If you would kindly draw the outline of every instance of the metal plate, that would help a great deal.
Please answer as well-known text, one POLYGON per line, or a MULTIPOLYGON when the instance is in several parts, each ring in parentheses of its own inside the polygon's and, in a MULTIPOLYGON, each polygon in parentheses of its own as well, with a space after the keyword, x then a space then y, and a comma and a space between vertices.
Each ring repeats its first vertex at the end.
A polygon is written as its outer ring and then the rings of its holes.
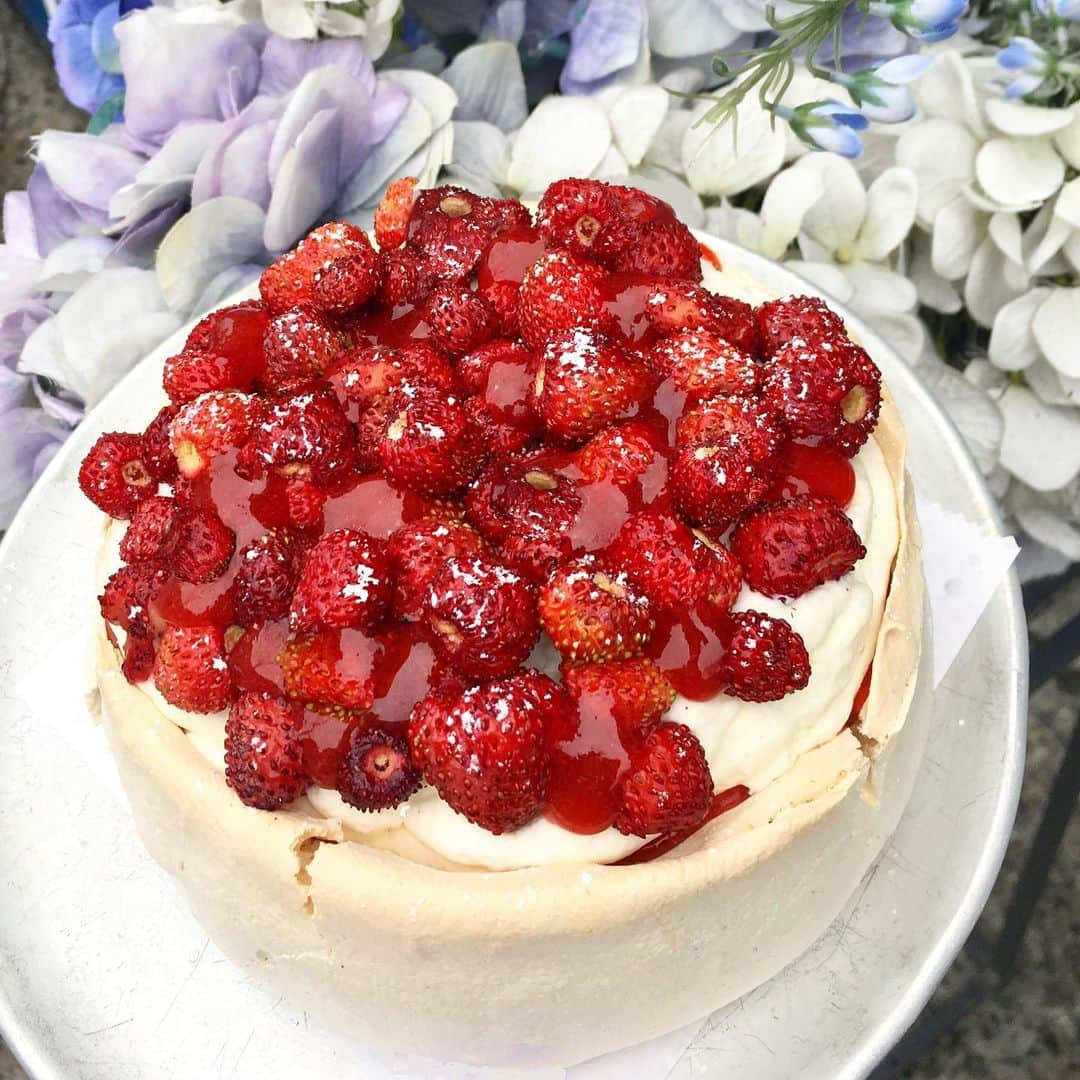
MULTIPOLYGON (((34 1078, 154 1078, 366 1076, 362 1056, 347 1038, 317 1028, 281 999, 265 993, 220 956, 188 911, 177 889, 139 844, 98 733, 86 713, 86 642, 92 605, 92 559, 100 533, 100 516, 76 490, 77 464, 98 433, 123 426, 134 399, 156 396, 160 366, 151 358, 128 376, 68 441, 32 492, 0 549, 0 901, 0 1029, 34 1078)), ((1011 830, 1022 772, 1026 711, 1026 631, 1016 578, 1003 583, 946 678, 925 707, 929 738, 923 769, 897 831, 841 915, 813 948, 779 976, 707 1021, 671 1075, 832 1078, 865 1076, 912 1022, 966 938, 985 902, 1011 830)), ((997 512, 954 428, 909 371, 863 323, 849 321, 881 363, 910 433, 910 468, 922 495, 997 529, 997 512)), ((717 241, 715 250, 779 293, 812 291, 791 272, 717 241)))

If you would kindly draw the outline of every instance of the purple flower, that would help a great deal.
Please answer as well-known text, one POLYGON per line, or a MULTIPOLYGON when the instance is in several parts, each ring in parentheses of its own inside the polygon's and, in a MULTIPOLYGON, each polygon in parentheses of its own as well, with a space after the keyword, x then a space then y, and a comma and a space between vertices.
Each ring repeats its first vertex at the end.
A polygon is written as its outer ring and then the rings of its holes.
POLYGON ((114 31, 117 21, 130 11, 147 6, 151 0, 61 0, 50 22, 48 33, 61 88, 72 103, 88 112, 94 113, 104 102, 120 93, 124 87, 117 43, 114 31))
POLYGON ((69 433, 67 427, 40 409, 24 406, 17 406, 0 412, 0 529, 7 528, 24 497, 69 433))
POLYGON ((647 16, 643 0, 591 0, 571 30, 569 52, 560 77, 560 89, 567 94, 583 94, 599 89, 617 80, 622 74, 633 70, 646 50, 647 16))

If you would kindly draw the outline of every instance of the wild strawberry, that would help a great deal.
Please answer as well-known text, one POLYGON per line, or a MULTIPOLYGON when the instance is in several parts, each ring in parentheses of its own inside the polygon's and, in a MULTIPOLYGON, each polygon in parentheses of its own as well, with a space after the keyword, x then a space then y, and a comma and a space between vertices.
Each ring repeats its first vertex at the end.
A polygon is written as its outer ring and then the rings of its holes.
POLYGON ((378 290, 382 282, 383 264, 370 244, 363 246, 358 244, 349 253, 338 256, 314 272, 311 289, 312 305, 322 311, 332 313, 344 313, 365 304, 378 290))
POLYGON ((164 361, 163 376, 163 387, 170 400, 176 404, 184 404, 207 392, 235 388, 237 380, 234 375, 232 362, 226 357, 217 354, 199 352, 187 348, 169 357, 164 361))
POLYGON ((370 247, 370 242, 362 229, 344 222, 331 222, 314 230, 305 237, 296 248, 282 255, 263 272, 260 281, 260 292, 264 303, 273 314, 279 314, 299 305, 312 303, 312 285, 315 273, 337 257, 352 253, 358 248, 370 247))
POLYGON ((407 245, 422 253, 438 278, 447 283, 458 282, 469 276, 494 237, 497 215, 484 214, 482 210, 490 200, 461 188, 444 186, 419 192, 414 201, 407 232, 407 245))
POLYGON ((270 314, 266 306, 259 300, 248 300, 214 310, 202 318, 189 333, 184 347, 198 352, 213 353, 227 357, 247 383, 257 380, 262 365, 262 339, 270 314))
POLYGON ((226 782, 246 805, 263 810, 275 810, 292 802, 305 793, 311 782, 303 764, 301 745, 302 712, 298 706, 270 693, 244 692, 233 702, 225 727, 225 752, 226 782))
POLYGON ((768 367, 763 386, 763 399, 780 413, 794 436, 816 436, 822 444, 849 457, 854 456, 876 426, 881 402, 881 373, 864 349, 845 339, 833 338, 803 344, 798 338, 779 350, 768 367))
POLYGON ((508 674, 520 665, 532 650, 539 636, 536 600, 531 588, 516 573, 485 557, 450 558, 431 581, 426 606, 426 616, 433 630, 439 654, 465 675, 478 679, 496 678, 508 674))
POLYGON ((719 395, 687 411, 678 419, 676 427, 676 443, 680 448, 713 445, 742 450, 751 462, 767 467, 782 449, 784 442, 784 428, 780 417, 768 406, 757 399, 719 395))
POLYGON ((655 275, 663 278, 698 283, 702 277, 700 246, 690 231, 681 221, 655 223, 645 228, 633 242, 626 245, 616 263, 616 269, 655 275))
POLYGON ((742 564, 747 583, 757 591, 773 597, 798 597, 819 585, 846 575, 865 554, 866 550, 846 514, 830 499, 807 495, 757 510, 747 515, 739 524, 732 537, 732 547, 742 564))
POLYGON ((392 393, 385 393, 375 398, 362 412, 356 424, 356 442, 355 467, 361 473, 376 473, 380 467, 379 443, 400 411, 398 397, 392 393))
POLYGON ((502 419, 500 410, 488 405, 486 401, 479 397, 469 397, 464 403, 465 410, 480 429, 484 458, 488 461, 504 460, 525 450, 534 440, 534 434, 502 419))
POLYGON ((517 368, 527 369, 533 361, 533 354, 523 343, 515 339, 505 338, 497 338, 486 343, 464 355, 458 360, 455 369, 459 380, 464 390, 470 394, 481 394, 486 387, 493 368, 498 364, 505 364, 517 368))
POLYGON ((144 682, 152 676, 156 654, 152 635, 146 631, 145 627, 140 624, 127 633, 124 643, 121 670, 126 680, 132 684, 144 682))
POLYGON ((235 549, 235 533, 220 520, 213 508, 191 508, 180 514, 167 557, 167 564, 171 572, 181 580, 193 583, 204 583, 216 579, 227 569, 235 549))
POLYGON ((380 252, 380 261, 382 265, 381 284, 378 295, 381 304, 390 309, 403 304, 418 304, 431 291, 437 280, 435 270, 420 253, 407 248, 380 252))
POLYGON ((757 389, 761 371, 751 356, 707 331, 698 329, 679 331, 661 339, 648 353, 647 363, 660 377, 673 379, 675 385, 691 401, 703 401, 719 394, 750 395, 757 389))
POLYGON ((405 801, 419 788, 422 777, 419 769, 414 762, 408 742, 401 736, 379 728, 361 728, 354 729, 339 771, 337 789, 346 803, 363 811, 375 811, 394 807, 405 801))
POLYGON ((578 461, 584 481, 593 483, 608 480, 620 486, 625 486, 637 480, 655 465, 666 449, 666 442, 659 432, 650 425, 640 420, 630 420, 605 429, 593 437, 580 451, 578 461))
POLYGON ((730 608, 740 590, 741 576, 738 563, 727 549, 694 533, 675 517, 662 510, 646 510, 633 515, 622 527, 606 554, 611 564, 625 571, 656 607, 678 610, 703 600, 722 610, 730 608))
POLYGON ((554 251, 541 256, 525 272, 518 299, 518 316, 521 335, 527 345, 540 350, 554 333, 576 327, 596 327, 601 323, 604 313, 604 285, 607 275, 603 269, 566 251, 554 251))
POLYGON ((485 197, 474 203, 473 215, 477 223, 494 238, 510 233, 516 233, 532 227, 533 221, 528 209, 518 200, 510 198, 498 199, 485 197))
POLYGON ((110 433, 99 437, 82 462, 78 476, 78 483, 84 494, 100 509, 112 518, 129 519, 139 503, 157 493, 157 482, 146 460, 146 446, 141 435, 110 433))
POLYGON ((591 701, 594 709, 602 708, 610 712, 624 735, 632 742, 634 736, 643 736, 670 707, 676 698, 676 691, 653 661, 640 657, 619 661, 563 665, 562 672, 563 685, 580 707, 591 701))
POLYGON ((139 504, 120 542, 119 553, 122 560, 127 563, 160 560, 168 553, 176 539, 174 527, 177 523, 181 512, 172 498, 153 496, 139 504))
POLYGON ((344 712, 369 709, 374 701, 373 661, 375 654, 370 639, 359 630, 324 629, 289 641, 277 658, 282 673, 285 691, 289 698, 315 711, 330 712, 344 712))
POLYGON ((818 297, 804 296, 789 296, 763 303, 756 309, 755 316, 765 356, 772 356, 784 345, 796 338, 809 344, 824 338, 846 338, 846 331, 842 319, 818 297))
POLYGON ((378 441, 379 460, 387 476, 397 484, 410 490, 433 495, 449 493, 462 487, 475 476, 482 464, 482 433, 459 399, 435 388, 421 388, 416 391, 394 395, 396 412, 378 441))
POLYGON ((175 455, 172 450, 170 439, 171 424, 179 410, 177 406, 170 405, 162 408, 143 432, 143 460, 154 479, 160 482, 172 482, 176 478, 178 469, 175 455))
POLYGON ((333 391, 326 385, 308 385, 265 397, 258 421, 237 458, 236 471, 247 479, 257 478, 270 468, 292 479, 312 480, 320 485, 329 483, 352 465, 354 432, 333 391))
POLYGON ((807 686, 810 674, 809 656, 801 636, 784 620, 755 611, 749 610, 731 614, 722 671, 728 681, 725 693, 745 701, 762 702, 778 700, 807 686))
POLYGON ((323 517, 323 507, 327 497, 324 491, 309 481, 297 477, 288 480, 285 486, 285 507, 288 524, 294 528, 303 530, 317 527, 321 524, 323 517))
POLYGON ((478 347, 493 336, 497 328, 496 313, 481 296, 466 285, 445 284, 441 286, 429 295, 426 302, 425 315, 434 343, 451 357, 458 357, 478 347))
POLYGON ((268 324, 264 340, 266 363, 265 380, 272 387, 283 387, 290 383, 321 376, 347 347, 346 337, 321 313, 311 306, 295 307, 275 316, 268 324))
POLYGON ((636 188, 610 184, 609 189, 616 206, 610 227, 601 233, 594 244, 594 258, 615 270, 631 270, 635 248, 643 244, 647 235, 655 226, 679 224, 671 206, 655 196, 636 188))
POLYGON ((432 580, 450 558, 466 559, 486 555, 487 548, 481 536, 470 526, 447 515, 424 517, 418 521, 402 525, 389 539, 387 549, 394 579, 393 614, 396 618, 415 620, 422 617, 432 580))
POLYGON ((399 247, 404 243, 415 190, 419 180, 412 176, 395 179, 389 184, 374 213, 374 230, 376 241, 380 249, 387 250, 399 247))
POLYGON ((645 836, 670 833, 693 828, 704 821, 712 803, 713 783, 704 749, 692 731, 683 724, 665 723, 654 728, 645 739, 643 746, 632 758, 629 772, 621 783, 621 806, 614 822, 615 828, 626 835, 645 836))
POLYGON ((775 478, 775 463, 754 464, 744 449, 721 444, 710 444, 684 448, 678 451, 671 465, 670 484, 679 512, 691 523, 713 528, 723 528, 739 515, 759 502, 769 490, 775 478))
POLYGON ((558 460, 543 451, 491 464, 465 496, 466 517, 486 539, 498 546, 500 556, 515 570, 537 583, 546 582, 557 565, 572 554, 571 531, 581 508, 581 499, 574 482, 556 468, 558 460))
POLYGON ((347 627, 370 628, 379 623, 388 610, 392 588, 390 563, 384 543, 359 530, 341 529, 327 534, 308 552, 299 575, 290 610, 290 623, 295 632, 302 633, 317 627, 343 628, 347 627))
POLYGON ((346 353, 329 379, 348 400, 366 407, 381 395, 405 383, 434 386, 449 390, 456 385, 454 370, 443 355, 425 342, 414 342, 397 349, 381 345, 361 345, 346 353))
POLYGON ((557 438, 573 441, 584 440, 610 424, 624 411, 647 398, 653 387, 652 376, 615 342, 587 328, 577 327, 551 335, 536 370, 533 388, 533 404, 537 414, 548 431, 557 438))
POLYGON ((596 663, 627 658, 641 652, 653 629, 648 601, 630 582, 624 573, 604 569, 594 557, 586 556, 576 561, 562 565, 539 593, 539 612, 542 626, 565 660, 596 663))
POLYGON ((751 356, 758 356, 760 344, 753 308, 736 298, 717 295, 699 285, 682 282, 663 281, 658 283, 646 300, 646 317, 663 335, 689 329, 703 329, 728 342, 751 356))
POLYGON ((106 621, 127 631, 140 626, 145 630, 149 624, 149 605, 168 579, 168 571, 158 563, 140 563, 135 565, 121 567, 109 578, 99 599, 102 615, 106 621))
POLYGON ((250 628, 264 621, 281 619, 288 614, 297 578, 296 553, 287 536, 276 534, 267 534, 251 542, 241 550, 232 587, 232 594, 235 623, 250 628))
POLYGON ((549 185, 539 203, 537 210, 537 229, 555 247, 567 249, 583 257, 596 257, 598 241, 604 248, 603 239, 608 238, 606 254, 612 256, 621 253, 621 235, 616 227, 618 204, 610 185, 591 179, 562 179, 549 185))
MULTIPOLYGON (((482 402, 484 413, 498 425, 509 425, 529 437, 539 434, 542 427, 529 401, 535 361, 532 353, 517 341, 500 339, 490 342, 459 359, 456 370, 459 380, 468 393, 476 394, 478 404, 482 402)), ((527 439, 518 441, 523 446, 527 439)))
POLYGON ((172 422, 170 430, 170 441, 181 473, 188 478, 200 475, 214 457, 231 448, 240 446, 247 438, 259 415, 260 400, 254 396, 237 391, 211 391, 182 406, 172 422))
POLYGON ((517 829, 533 819, 544 805, 550 767, 545 744, 545 721, 548 707, 540 690, 547 677, 534 673, 519 672, 504 679, 475 687, 454 696, 429 695, 415 706, 410 720, 409 739, 415 758, 426 780, 435 788, 446 803, 469 820, 495 834, 517 829))
POLYGON ((226 658, 223 632, 215 626, 167 626, 160 640, 153 670, 154 684, 166 701, 182 710, 198 713, 213 713, 228 707, 235 693, 226 658))

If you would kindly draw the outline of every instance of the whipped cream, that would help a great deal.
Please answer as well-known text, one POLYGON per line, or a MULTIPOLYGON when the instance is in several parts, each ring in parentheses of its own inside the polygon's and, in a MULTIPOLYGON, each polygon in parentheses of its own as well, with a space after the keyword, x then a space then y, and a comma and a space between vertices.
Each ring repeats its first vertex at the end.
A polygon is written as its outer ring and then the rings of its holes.
MULTIPOLYGON (((701 703, 678 697, 667 715, 691 728, 704 747, 717 792, 741 783, 755 793, 788 770, 802 754, 837 734, 848 720, 857 691, 872 657, 899 538, 896 492, 878 445, 872 437, 853 459, 855 493, 846 511, 868 552, 849 574, 788 602, 768 598, 744 586, 734 610, 758 610, 787 620, 804 640, 810 657, 811 674, 807 688, 772 703, 745 702, 722 695, 701 703)), ((368 814, 347 805, 336 791, 313 787, 306 798, 312 809, 326 817, 335 818, 359 840, 403 828, 428 849, 451 863, 494 870, 569 863, 612 863, 635 852, 646 840, 622 835, 613 828, 591 835, 578 835, 542 817, 513 832, 495 835, 465 819, 426 786, 399 808, 368 814)), ((191 714, 167 703, 150 680, 136 685, 164 716, 186 732, 197 750, 219 771, 224 771, 224 726, 227 713, 191 714)), ((735 268, 720 271, 703 263, 705 287, 758 304, 770 294, 735 268)), ((120 564, 118 547, 126 523, 111 522, 100 566, 102 584, 120 564)))

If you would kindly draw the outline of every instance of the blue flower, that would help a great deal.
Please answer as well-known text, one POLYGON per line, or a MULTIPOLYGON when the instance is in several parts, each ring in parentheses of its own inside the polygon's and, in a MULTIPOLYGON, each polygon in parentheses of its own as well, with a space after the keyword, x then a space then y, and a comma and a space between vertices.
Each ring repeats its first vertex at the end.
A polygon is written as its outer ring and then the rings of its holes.
POLYGON ((934 62, 930 56, 911 54, 890 60, 873 68, 868 68, 849 74, 842 72, 829 72, 828 80, 845 87, 862 112, 869 120, 888 123, 904 122, 914 116, 916 109, 914 97, 906 85, 921 76, 934 62))
POLYGON ((858 111, 834 99, 826 99, 807 103, 794 108, 778 104, 771 106, 772 113, 788 121, 791 128, 800 139, 812 146, 850 158, 858 157, 863 149, 862 141, 857 132, 866 128, 869 123, 868 118, 858 111))
POLYGON ((1005 98, 1012 99, 1025 96, 1033 92, 1049 77, 1057 73, 1060 61, 1054 54, 1031 39, 1023 36, 1016 36, 996 54, 997 64, 1007 72, 1016 73, 1005 86, 1005 98))
POLYGON ((105 102, 121 93, 124 87, 117 41, 114 31, 116 24, 128 11, 148 6, 152 0, 62 0, 50 21, 48 34, 61 87, 70 102, 92 114, 105 102))
POLYGON ((1080 0, 1031 0, 1032 9, 1040 16, 1055 22, 1080 21, 1080 0))
POLYGON ((953 35, 958 29, 960 18, 968 8, 967 0, 874 0, 866 6, 869 13, 889 18, 895 27, 916 40, 925 43, 941 41, 953 35))

